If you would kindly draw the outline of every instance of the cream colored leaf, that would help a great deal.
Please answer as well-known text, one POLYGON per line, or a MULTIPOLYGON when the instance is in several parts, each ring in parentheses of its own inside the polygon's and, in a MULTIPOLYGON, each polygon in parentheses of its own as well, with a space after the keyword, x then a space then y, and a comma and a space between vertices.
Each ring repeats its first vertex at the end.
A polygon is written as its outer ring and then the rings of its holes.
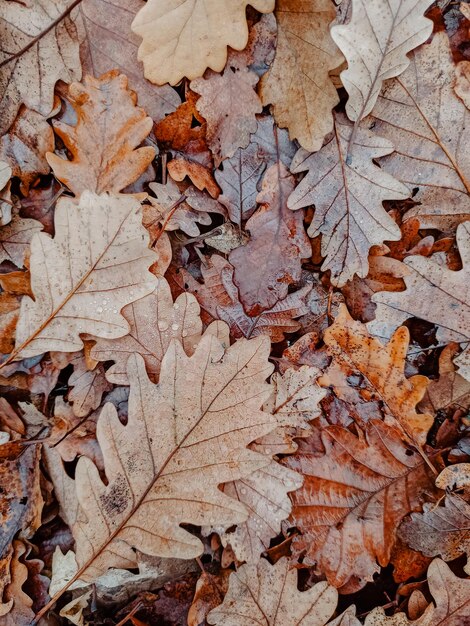
POLYGON ((123 385, 129 384, 127 376, 127 362, 130 354, 137 353, 143 357, 150 379, 157 383, 163 357, 169 346, 172 339, 178 339, 188 355, 192 355, 202 333, 202 323, 200 317, 200 307, 195 297, 191 294, 182 294, 173 302, 169 285, 164 278, 160 278, 154 291, 148 295, 125 307, 122 314, 129 323, 130 331, 126 336, 116 339, 99 338, 91 353, 92 358, 101 361, 113 360, 115 364, 106 371, 106 378, 113 383, 123 385))
POLYGON ((245 13, 248 4, 263 13, 271 12, 274 7, 274 0, 151 0, 137 14, 132 24, 132 30, 143 38, 138 54, 138 59, 144 63, 144 71, 146 78, 152 82, 160 85, 168 82, 173 86, 185 77, 192 79, 202 76, 207 68, 219 72, 224 68, 227 57, 227 45, 236 50, 242 50, 248 42, 248 30, 245 13))
POLYGON ((326 582, 319 582, 306 591, 300 592, 297 587, 297 571, 289 568, 289 561, 283 557, 273 567, 266 559, 261 559, 257 565, 243 565, 230 575, 229 588, 222 604, 210 612, 207 618, 208 623, 215 626, 297 626, 324 626, 335 612, 338 596, 337 590, 326 582))
POLYGON ((81 78, 81 70, 77 32, 73 19, 68 15, 51 28, 50 27, 68 8, 72 4, 72 0, 36 0, 32 2, 12 2, 8 0, 1 0, 0 5, 0 90, 0 134, 4 134, 14 121, 22 103, 44 116, 48 116, 53 109, 55 84, 59 80, 69 83, 81 78))
POLYGON ((432 21, 424 17, 424 13, 434 0, 352 0, 352 15, 348 24, 332 26, 331 36, 343 53, 348 63, 348 68, 341 73, 341 80, 349 95, 346 110, 349 118, 354 121, 359 121, 371 112, 382 87, 383 81, 399 75, 409 66, 408 53, 427 40, 432 31, 432 21))
POLYGON ((26 253, 29 251, 29 245, 34 234, 42 230, 43 226, 39 221, 32 219, 20 218, 17 212, 13 212, 12 221, 0 230, 0 263, 6 260, 10 261, 19 267, 23 267, 26 253))
POLYGON ((93 592, 91 589, 80 596, 73 599, 61 609, 59 615, 66 618, 70 622, 76 626, 87 626, 88 622, 85 622, 83 614, 83 610, 87 608, 91 596, 93 592))
POLYGON ((6 186, 10 179, 12 175, 12 170, 10 166, 7 162, 1 161, 0 162, 0 191, 6 186))
POLYGON ((289 197, 288 206, 293 210, 311 205, 315 205, 315 216, 307 233, 312 237, 322 234, 322 255, 326 257, 321 270, 331 270, 331 280, 334 285, 342 286, 356 274, 364 278, 368 273, 368 256, 370 248, 385 241, 395 241, 401 238, 400 229, 383 208, 383 200, 406 199, 410 193, 404 185, 374 164, 373 159, 392 153, 393 145, 390 141, 377 136, 364 127, 358 127, 353 144, 349 146, 353 131, 353 126, 344 116, 336 115, 333 134, 319 152, 311 154, 302 149, 295 155, 291 167, 292 173, 309 172, 289 197), (351 156, 347 159, 348 147, 351 156))
POLYGON ((119 312, 124 306, 150 293, 155 288, 155 277, 146 270, 159 257, 148 248, 148 236, 141 223, 141 204, 132 196, 96 195, 90 192, 84 192, 79 202, 66 198, 59 199, 55 214, 55 237, 40 233, 35 234, 31 243, 31 286, 36 300, 23 296, 16 334, 16 347, 10 358, 25 358, 49 351, 74 352, 84 347, 80 335, 87 333, 98 337, 117 338, 129 333, 129 324, 119 312))
POLYGON ((343 57, 331 37, 329 27, 336 14, 333 4, 328 0, 278 0, 275 11, 278 27, 276 55, 272 66, 262 79, 260 85, 260 93, 263 105, 272 104, 274 117, 279 126, 289 128, 290 139, 297 139, 302 147, 310 151, 315 151, 321 148, 324 138, 333 128, 332 110, 339 101, 337 92, 329 76, 329 71, 341 65, 343 57))
POLYGON ((270 462, 264 456, 247 449, 248 443, 274 429, 275 419, 260 409, 270 390, 265 381, 273 369, 268 360, 270 343, 268 339, 241 340, 226 349, 212 333, 205 334, 192 357, 187 357, 180 343, 173 340, 162 361, 158 386, 148 380, 142 356, 134 355, 129 358, 127 375, 130 383, 129 414, 126 426, 121 423, 113 406, 106 404, 98 420, 97 437, 103 453, 107 484, 103 482, 95 465, 85 457, 80 457, 76 471, 77 493, 82 511, 73 529, 81 579, 91 581, 110 567, 134 567, 136 549, 148 555, 191 559, 202 553, 203 546, 199 539, 182 528, 181 523, 200 525, 229 525, 245 521, 249 513, 245 507, 222 493, 218 486, 251 473, 270 462))

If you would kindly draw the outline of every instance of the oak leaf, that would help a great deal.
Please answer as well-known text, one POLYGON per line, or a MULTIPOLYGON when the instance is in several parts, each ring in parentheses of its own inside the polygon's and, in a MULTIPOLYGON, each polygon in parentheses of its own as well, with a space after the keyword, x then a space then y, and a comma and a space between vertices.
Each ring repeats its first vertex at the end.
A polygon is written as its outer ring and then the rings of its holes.
POLYGON ((216 626, 251 626, 255 623, 264 626, 325 626, 335 612, 338 596, 336 589, 326 582, 319 582, 306 591, 300 592, 297 587, 297 573, 295 569, 289 569, 289 561, 284 557, 272 565, 265 559, 261 559, 257 565, 244 564, 229 577, 229 587, 223 603, 209 613, 207 620, 209 624, 216 626))
POLYGON ((84 417, 88 415, 101 404, 101 399, 104 393, 112 389, 112 385, 106 380, 104 368, 101 364, 97 364, 94 369, 88 369, 85 358, 80 352, 72 361, 74 369, 68 380, 68 384, 70 388, 67 396, 67 400, 72 403, 74 414, 79 417, 84 417))
POLYGON ((299 280, 301 269, 301 259, 310 257, 311 249, 310 244, 304 229, 302 212, 295 213, 288 210, 287 200, 295 185, 294 180, 282 163, 278 162, 266 171, 262 184, 262 190, 257 197, 257 202, 261 205, 247 223, 246 228, 250 233, 250 241, 245 245, 237 248, 229 255, 229 261, 234 267, 234 282, 239 287, 240 298, 246 312, 252 316, 260 314, 287 296, 289 285, 299 280))
POLYGON ((158 386, 148 380, 142 356, 134 355, 129 358, 127 375, 130 383, 129 414, 127 425, 122 425, 113 406, 106 404, 98 420, 97 437, 103 453, 107 484, 103 483, 96 466, 88 459, 81 457, 76 470, 77 493, 82 511, 73 530, 77 545, 77 561, 80 568, 80 578, 89 581, 110 567, 132 567, 135 560, 135 548, 144 553, 162 557, 193 558, 202 553, 202 545, 199 539, 180 527, 183 522, 199 525, 216 524, 228 525, 244 521, 248 515, 246 508, 223 494, 217 487, 222 483, 237 479, 267 464, 266 457, 245 449, 250 442, 273 429, 276 420, 260 409, 270 390, 264 381, 273 368, 268 362, 269 342, 266 338, 241 340, 226 349, 214 335, 208 333, 201 340, 192 358, 187 356, 177 341, 172 342, 162 361, 158 386), (155 422, 155 407, 159 408, 155 422))
POLYGON ((353 144, 349 146, 353 131, 352 125, 343 115, 335 115, 334 133, 319 152, 311 154, 302 149, 295 156, 290 169, 294 174, 307 171, 307 174, 289 197, 288 206, 294 211, 310 205, 315 205, 315 215, 307 233, 312 237, 322 234, 321 253, 326 257, 322 267, 323 271, 330 270, 332 284, 342 286, 356 274, 364 278, 368 272, 368 256, 370 248, 387 240, 399 240, 401 235, 399 227, 383 208, 383 201, 408 198, 409 192, 404 185, 374 164, 373 160, 392 152, 394 147, 391 142, 376 135, 364 127, 358 127, 353 144))
POLYGON ((6 260, 10 261, 18 267, 23 267, 26 255, 29 250, 29 246, 33 235, 43 229, 42 224, 36 220, 21 218, 17 212, 13 211, 11 222, 0 229, 0 263, 6 260))
POLYGON ((417 216, 422 228, 437 228, 448 232, 470 215, 470 155, 466 147, 470 141, 470 112, 454 92, 454 66, 447 34, 442 32, 434 35, 432 43, 424 45, 412 54, 410 67, 403 75, 387 83, 372 112, 372 119, 377 133, 393 142, 396 152, 381 159, 381 167, 407 185, 410 190, 418 190, 413 199, 421 204, 407 212, 406 219, 417 216))
POLYGON ((155 278, 146 270, 159 257, 147 247, 147 234, 141 223, 141 204, 133 197, 100 195, 84 191, 79 203, 71 199, 59 199, 55 215, 55 239, 43 233, 35 233, 31 243, 31 285, 36 300, 23 296, 16 334, 16 347, 10 358, 25 358, 53 350, 69 353, 84 347, 79 334, 86 333, 99 337, 116 338, 127 334, 130 325, 120 313, 124 306, 148 294, 155 288, 155 278))
POLYGON ((432 618, 430 622, 430 626, 464 626, 470 622, 470 580, 457 577, 443 561, 439 559, 434 559, 428 569, 428 585, 436 606, 432 612, 432 618))
POLYGON ((411 440, 421 445, 425 444, 427 434, 434 421, 433 415, 417 413, 416 406, 422 399, 429 382, 425 376, 417 375, 407 379, 404 374, 406 357, 409 341, 409 330, 405 327, 400 327, 395 333, 387 346, 383 346, 378 340, 370 336, 365 325, 352 319, 346 307, 342 305, 335 321, 324 333, 324 341, 337 366, 344 372, 345 382, 358 375, 364 378, 370 388, 362 392, 370 399, 369 392, 383 403, 386 414, 399 424, 411 440))
POLYGON ((424 17, 424 12, 432 4, 431 0, 352 0, 352 16, 347 24, 332 26, 331 36, 345 56, 349 67, 341 73, 341 80, 349 96, 346 108, 347 116, 354 121, 359 121, 372 111, 384 81, 400 74, 407 68, 410 62, 407 53, 426 41, 432 31, 432 21, 424 17))
POLYGON ((74 127, 62 122, 55 122, 54 127, 56 131, 73 157, 70 161, 49 152, 46 157, 57 178, 66 185, 78 197, 85 189, 99 194, 104 192, 117 193, 136 180, 145 171, 155 155, 155 149, 149 146, 137 148, 152 130, 152 121, 141 108, 136 106, 136 94, 128 89, 127 77, 114 70, 96 78, 87 75, 81 83, 74 83, 69 86, 69 98, 76 112, 77 122, 74 127))
POLYGON ((1 35, 0 54, 0 135, 4 134, 14 121, 22 103, 44 116, 48 116, 52 111, 54 102, 54 87, 58 79, 68 83, 81 78, 81 67, 79 57, 79 46, 77 32, 73 19, 68 15, 62 16, 72 4, 71 0, 37 0, 33 2, 21 3, 2 0, 0 4, 0 31, 1 35))
POLYGON ((246 6, 250 5, 262 13, 272 12, 275 0, 192 0, 182 3, 177 0, 152 0, 137 13, 131 29, 143 39, 138 52, 138 59, 144 63, 144 73, 147 79, 154 83, 161 85, 167 82, 174 86, 185 76, 190 79, 201 77, 207 68, 219 72, 224 68, 227 57, 227 45, 236 50, 242 50, 248 42, 248 29, 245 16, 246 6))
POLYGON ((192 355, 202 333, 202 324, 199 316, 200 308, 194 296, 190 294, 182 294, 173 302, 169 286, 165 278, 160 278, 154 291, 124 308, 122 314, 129 323, 130 329, 128 334, 120 338, 114 339, 99 338, 91 351, 91 357, 101 362, 111 360, 115 363, 106 371, 106 376, 109 381, 116 384, 128 385, 127 362, 130 354, 137 353, 143 357, 149 377, 152 381, 157 382, 163 357, 173 339, 178 339, 188 355, 192 355))
POLYGON ((316 439, 300 439, 298 451, 285 459, 286 465, 304 475, 304 485, 290 496, 293 502, 292 521, 303 534, 294 538, 293 547, 296 554, 306 549, 305 564, 315 564, 318 571, 325 574, 328 581, 346 593, 358 590, 371 580, 380 567, 388 565, 398 526, 403 518, 412 511, 419 510, 424 489, 433 489, 428 473, 428 468, 421 456, 404 443, 401 431, 398 427, 390 426, 379 420, 370 420, 357 435, 342 426, 328 426, 320 432, 325 454, 319 456, 314 452, 317 446, 316 439))
POLYGON ((302 147, 310 151, 320 150, 324 138, 333 128, 332 110, 339 101, 337 92, 329 76, 329 72, 341 64, 343 57, 331 38, 329 27, 335 16, 335 10, 329 0, 317 0, 298 3, 296 0, 278 0, 275 11, 278 25, 276 56, 267 74, 263 76, 260 85, 261 98, 264 105, 272 104, 274 117, 279 126, 288 128, 291 139, 297 139, 302 147))

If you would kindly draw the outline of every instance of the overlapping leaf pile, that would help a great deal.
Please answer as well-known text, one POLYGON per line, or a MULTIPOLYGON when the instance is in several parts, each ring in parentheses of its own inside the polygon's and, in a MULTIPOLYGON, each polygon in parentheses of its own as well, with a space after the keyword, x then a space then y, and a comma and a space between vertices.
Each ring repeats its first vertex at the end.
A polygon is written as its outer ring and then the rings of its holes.
POLYGON ((470 11, 467 3, 421 0, 0 0, 0 626, 28 626, 34 624, 216 626, 470 626, 470 116, 470 11))

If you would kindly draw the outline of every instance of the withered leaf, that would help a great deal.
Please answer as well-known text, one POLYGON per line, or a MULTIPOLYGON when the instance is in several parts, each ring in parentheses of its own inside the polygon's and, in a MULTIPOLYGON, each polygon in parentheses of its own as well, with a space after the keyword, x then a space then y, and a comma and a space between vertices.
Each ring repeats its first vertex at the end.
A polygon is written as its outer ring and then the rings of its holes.
POLYGON ((72 361, 74 370, 68 380, 70 390, 67 397, 68 401, 72 403, 74 414, 79 417, 84 417, 88 415, 101 404, 101 399, 104 393, 112 389, 112 385, 106 380, 104 368, 101 364, 97 364, 93 370, 88 369, 85 359, 80 352, 72 361))
POLYGON ((18 267, 23 267, 26 253, 29 251, 29 246, 33 235, 43 229, 42 224, 36 220, 21 218, 17 212, 13 212, 11 222, 0 229, 0 263, 6 260, 10 261, 18 267))

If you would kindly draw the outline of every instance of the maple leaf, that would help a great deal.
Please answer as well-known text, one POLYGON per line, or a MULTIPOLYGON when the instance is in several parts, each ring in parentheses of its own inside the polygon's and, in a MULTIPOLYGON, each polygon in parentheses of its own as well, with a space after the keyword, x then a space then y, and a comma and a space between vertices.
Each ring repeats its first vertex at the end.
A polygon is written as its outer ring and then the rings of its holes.
POLYGON ((127 376, 127 362, 130 353, 137 353, 143 357, 150 379, 157 382, 163 357, 173 339, 177 339, 181 342, 186 353, 192 355, 202 333, 202 324, 199 316, 200 308, 195 298, 190 294, 182 294, 173 302, 169 286, 165 278, 160 278, 154 291, 148 295, 125 307, 122 312, 123 317, 129 322, 129 334, 117 339, 109 339, 99 338, 91 351, 92 358, 101 361, 114 360, 114 365, 105 372, 107 379, 116 384, 129 384, 127 376), (141 320, 146 320, 142 325, 141 320))
POLYGON ((291 495, 293 503, 292 522, 304 534, 294 539, 293 545, 296 555, 306 549, 305 564, 316 564, 317 570, 325 574, 328 581, 346 593, 361 589, 379 568, 388 564, 398 525, 407 514, 419 508, 424 489, 432 488, 427 466, 421 456, 405 444, 400 429, 375 419, 367 422, 357 436, 342 426, 328 426, 320 432, 325 454, 319 456, 314 453, 317 444, 314 439, 300 439, 298 451, 285 459, 284 463, 304 476, 304 485, 291 495))
POLYGON ((236 50, 242 50, 248 42, 248 29, 245 16, 246 6, 250 5, 260 12, 265 13, 272 12, 275 0, 186 0, 182 3, 178 0, 168 0, 160 1, 152 0, 136 14, 131 29, 143 39, 138 52, 138 59, 144 63, 144 73, 147 79, 157 84, 169 83, 174 86, 185 76, 190 79, 201 77, 207 68, 219 72, 224 68, 227 57, 227 45, 236 50))
POLYGON ((307 233, 312 237, 322 234, 321 252, 326 258, 322 266, 323 271, 330 270, 332 284, 342 286, 356 274, 364 278, 368 272, 368 254, 371 247, 386 240, 400 240, 400 229, 383 208, 383 200, 406 199, 410 193, 404 185, 374 164, 373 160, 392 152, 394 147, 389 141, 375 135, 364 127, 358 127, 353 145, 348 149, 351 157, 347 158, 348 146, 352 136, 353 127, 343 115, 335 115, 334 133, 319 152, 311 154, 302 149, 296 154, 290 168, 292 173, 309 172, 289 197, 288 206, 294 211, 310 205, 315 205, 315 215, 307 233))
POLYGON ((262 205, 247 222, 246 227, 251 236, 248 243, 235 249, 229 256, 230 263, 234 266, 234 282, 238 286, 241 300, 247 313, 252 316, 257 315, 270 308, 279 300, 287 296, 289 284, 299 281, 302 258, 309 257, 311 250, 309 241, 304 230, 302 212, 296 213, 288 211, 287 200, 294 187, 294 181, 281 161, 268 169, 263 177, 262 190, 257 197, 257 202, 262 205))
POLYGON ((42 224, 36 220, 21 218, 17 212, 13 212, 12 221, 0 230, 0 263, 6 260, 10 261, 19 267, 23 267, 26 255, 29 250, 29 245, 34 234, 42 230, 43 228, 42 224))
POLYGON ((151 147, 143 147, 136 149, 151 131, 152 121, 141 108, 136 106, 136 95, 127 88, 127 77, 114 70, 96 79, 87 75, 81 83, 74 83, 69 86, 68 96, 76 112, 77 122, 74 127, 61 122, 54 122, 55 130, 73 157, 70 161, 49 152, 46 157, 57 178, 66 185, 77 197, 86 190, 98 193, 107 192, 116 193, 135 181, 146 169, 155 156, 155 150, 151 147))
MULTIPOLYGON (((346 387, 351 377, 361 375, 383 404, 387 413, 400 425, 411 440, 421 445, 425 444, 427 434, 433 423, 433 415, 416 413, 416 406, 422 399, 429 381, 426 377, 417 375, 407 379, 404 374, 406 357, 409 341, 409 330, 405 327, 400 327, 395 333, 386 347, 377 340, 370 336, 365 325, 352 319, 346 307, 342 305, 334 323, 324 332, 324 341, 337 366, 341 367, 346 387)), ((369 393, 365 390, 364 395, 369 399, 369 393)))
POLYGON ((397 76, 403 72, 409 65, 407 53, 426 41, 432 31, 432 21, 422 16, 433 0, 352 0, 352 17, 346 25, 334 25, 331 30, 331 36, 343 53, 348 63, 348 69, 341 72, 341 80, 349 96, 346 106, 347 116, 354 121, 359 121, 371 112, 379 94, 384 80, 397 76))
POLYGON ((80 350, 83 345, 79 334, 84 333, 111 338, 126 335, 129 329, 128 323, 119 312, 124 306, 150 293, 155 285, 154 278, 146 269, 159 258, 154 251, 147 249, 146 232, 142 225, 140 203, 133 197, 100 195, 84 191, 79 202, 63 198, 58 201, 55 216, 55 239, 44 233, 35 233, 31 243, 31 285, 36 300, 23 296, 16 334, 16 347, 9 360, 19 357, 25 358, 53 350, 66 352, 80 350))
POLYGON ((139 103, 153 120, 157 122, 176 109, 181 100, 177 92, 168 85, 156 86, 144 78, 137 59, 137 52, 140 40, 131 30, 131 24, 136 14, 145 4, 143 0, 115 0, 104 2, 100 0, 82 0, 76 22, 80 37, 80 56, 84 73, 97 77, 116 68, 129 78, 130 86, 137 94, 139 103))
POLYGON ((324 626, 334 614, 338 597, 336 589, 325 582, 319 582, 306 591, 300 592, 297 587, 297 573, 295 569, 290 569, 287 558, 282 558, 273 566, 265 559, 261 559, 257 565, 244 564, 230 575, 228 591, 222 604, 210 612, 207 618, 208 623, 215 626, 250 626, 255 623, 265 626, 308 626, 324 626))
MULTIPOLYGON (((451 341, 462 342, 470 342, 470 279, 469 275, 470 261, 470 222, 464 222, 457 228, 457 241, 463 265, 461 270, 453 271, 439 265, 432 260, 415 254, 404 260, 403 277, 407 290, 399 292, 378 292, 371 298, 376 305, 376 319, 368 323, 369 330, 376 336, 387 337, 405 320, 414 316, 437 325, 437 342, 447 343, 451 341), (415 293, 419 293, 419 298, 409 296, 415 293)), ((466 363, 468 349, 453 361, 461 365, 460 374, 470 381, 470 364, 466 363)))
POLYGON ((329 76, 329 71, 341 65, 343 57, 332 40, 328 27, 335 17, 335 9, 328 0, 317 0, 299 3, 295 0, 278 0, 275 11, 278 27, 276 54, 273 64, 260 83, 260 94, 264 105, 273 104, 273 114, 279 126, 288 128, 291 139, 297 139, 302 147, 313 152, 321 148, 325 135, 333 130, 332 110, 339 101, 337 92, 329 76))
POLYGON ((412 54, 410 67, 403 75, 387 84, 377 102, 372 113, 372 119, 377 133, 394 142, 396 152, 380 160, 381 167, 407 185, 410 190, 418 190, 414 198, 421 205, 407 212, 406 219, 417 216, 422 228, 435 228, 448 231, 470 215, 470 156, 465 147, 470 140, 470 112, 454 93, 454 65, 447 35, 443 32, 434 34, 432 43, 421 47, 412 54))
POLYGON ((0 135, 4 134, 14 121, 22 103, 44 116, 48 116, 53 109, 55 84, 59 80, 69 83, 81 78, 78 37, 74 22, 68 14, 76 3, 69 0, 38 0, 33 3, 20 3, 0 0, 0 30, 1 34, 0 55, 0 120, 0 135))
POLYGON ((202 553, 202 542, 179 526, 183 522, 199 525, 231 524, 243 521, 248 517, 245 507, 223 494, 217 487, 222 483, 234 480, 267 464, 266 457, 245 449, 250 442, 276 427, 275 419, 260 409, 270 390, 264 381, 273 369, 268 361, 269 341, 265 338, 239 341, 226 350, 213 334, 205 334, 192 357, 187 357, 178 341, 172 342, 162 361, 159 384, 154 386, 148 378, 142 356, 134 355, 129 358, 127 374, 130 382, 129 411, 127 426, 122 425, 113 406, 108 403, 101 412, 97 427, 97 438, 103 453, 107 484, 103 482, 95 465, 85 457, 80 458, 76 471, 77 494, 82 512, 73 529, 76 542, 80 579, 91 581, 109 567, 132 567, 135 562, 135 548, 144 553, 165 557, 192 558, 202 553), (153 418, 158 407, 158 422, 153 418))

